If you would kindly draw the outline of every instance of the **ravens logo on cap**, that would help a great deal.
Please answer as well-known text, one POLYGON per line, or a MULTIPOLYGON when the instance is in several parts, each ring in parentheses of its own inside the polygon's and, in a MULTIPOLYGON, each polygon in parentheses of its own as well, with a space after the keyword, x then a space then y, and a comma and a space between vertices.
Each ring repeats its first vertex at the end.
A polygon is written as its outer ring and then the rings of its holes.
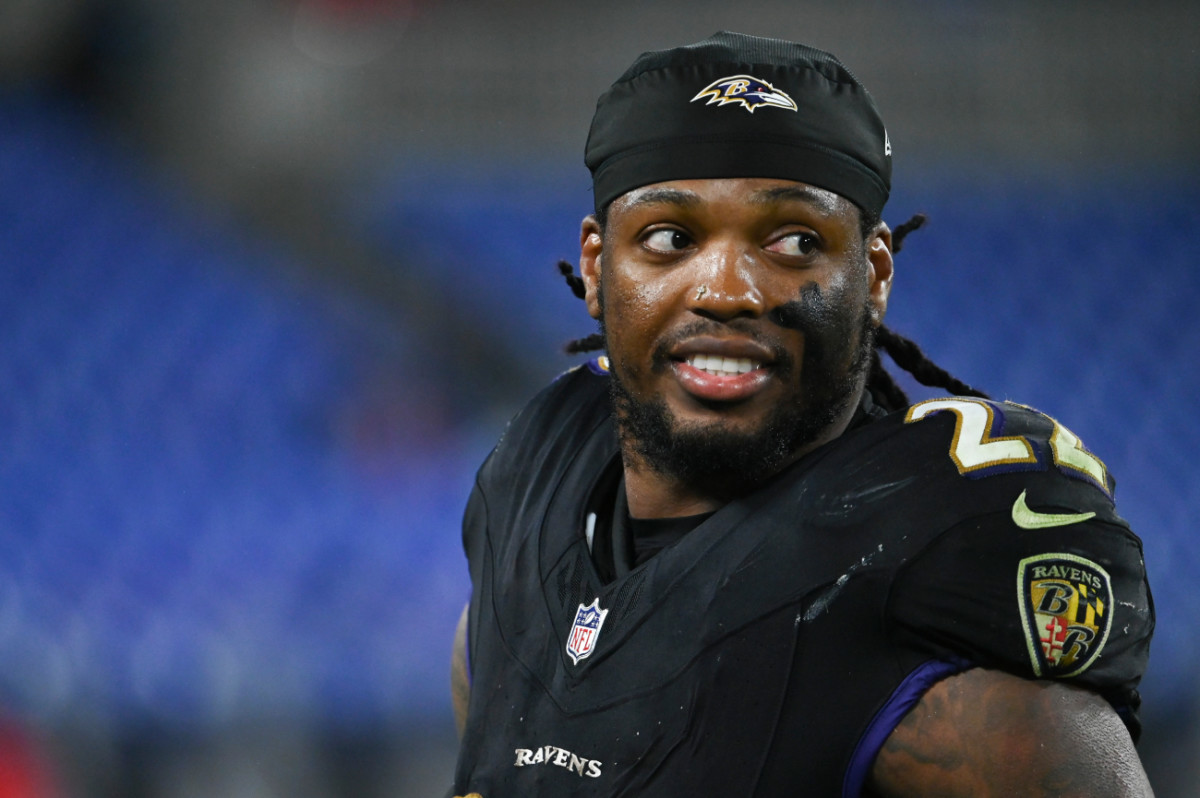
POLYGON ((692 98, 691 103, 708 96, 706 105, 738 103, 752 114, 757 107, 766 106, 788 109, 794 111, 798 110, 795 101, 787 94, 777 89, 767 82, 748 75, 735 75, 716 80, 692 98))

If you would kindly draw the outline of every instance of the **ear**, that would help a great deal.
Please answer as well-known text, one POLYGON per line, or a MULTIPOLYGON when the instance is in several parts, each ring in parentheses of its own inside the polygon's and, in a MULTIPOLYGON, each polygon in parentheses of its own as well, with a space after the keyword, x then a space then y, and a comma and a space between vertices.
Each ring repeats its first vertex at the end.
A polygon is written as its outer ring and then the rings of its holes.
POLYGON ((867 263, 870 268, 869 275, 869 298, 873 323, 877 326, 881 325, 886 315, 894 271, 892 248, 892 235, 889 227, 881 221, 865 242, 866 246, 867 263))
POLYGON ((589 315, 596 320, 601 317, 600 284, 602 267, 601 260, 603 244, 603 238, 600 226, 593 215, 588 215, 582 221, 580 239, 581 252, 580 259, 580 271, 585 287, 585 299, 589 315))

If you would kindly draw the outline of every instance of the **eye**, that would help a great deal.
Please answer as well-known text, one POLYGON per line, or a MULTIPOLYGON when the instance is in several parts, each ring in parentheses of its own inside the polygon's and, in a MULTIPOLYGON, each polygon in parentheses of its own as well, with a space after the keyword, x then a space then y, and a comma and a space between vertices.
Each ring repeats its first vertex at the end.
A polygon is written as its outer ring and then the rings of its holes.
POLYGON ((693 243, 691 237, 679 230, 671 228, 663 228, 651 232, 643 239, 643 245, 656 252, 670 253, 684 249, 693 243))
POLYGON ((796 232, 780 237, 767 246, 766 250, 785 255, 802 257, 812 255, 820 249, 820 240, 816 235, 805 232, 796 232))

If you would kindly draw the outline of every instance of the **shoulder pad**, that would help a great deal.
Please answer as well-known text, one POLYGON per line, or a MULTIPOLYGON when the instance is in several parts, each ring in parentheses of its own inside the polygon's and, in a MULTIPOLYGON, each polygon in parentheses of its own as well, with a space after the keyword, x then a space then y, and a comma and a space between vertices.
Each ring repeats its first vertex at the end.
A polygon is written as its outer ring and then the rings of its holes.
POLYGON ((951 397, 932 399, 914 404, 905 414, 905 424, 912 424, 943 413, 955 418, 952 440, 948 442, 948 455, 963 476, 977 478, 1002 473, 1055 469, 1070 478, 1092 483, 1111 499, 1114 482, 1104 463, 1084 446, 1077 436, 1056 420, 1029 407, 1011 402, 998 402, 973 398, 951 397))

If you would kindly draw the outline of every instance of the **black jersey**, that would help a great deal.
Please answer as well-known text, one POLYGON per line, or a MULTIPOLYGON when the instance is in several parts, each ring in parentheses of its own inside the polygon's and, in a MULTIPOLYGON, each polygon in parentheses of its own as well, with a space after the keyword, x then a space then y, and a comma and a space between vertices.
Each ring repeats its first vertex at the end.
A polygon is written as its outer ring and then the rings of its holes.
POLYGON ((473 582, 468 643, 472 695, 456 773, 454 795, 511 796, 858 795, 882 742, 930 684, 972 666, 999 668, 1024 677, 1066 679, 1104 694, 1136 735, 1137 683, 1146 663, 1154 616, 1139 541, 1113 508, 1109 473, 1068 430, 1044 415, 1015 404, 960 398, 930 400, 851 430, 723 508, 649 560, 608 582, 599 576, 590 553, 592 515, 611 511, 613 475, 621 471, 605 376, 582 366, 561 377, 519 414, 480 471, 466 512, 463 535, 473 582))

